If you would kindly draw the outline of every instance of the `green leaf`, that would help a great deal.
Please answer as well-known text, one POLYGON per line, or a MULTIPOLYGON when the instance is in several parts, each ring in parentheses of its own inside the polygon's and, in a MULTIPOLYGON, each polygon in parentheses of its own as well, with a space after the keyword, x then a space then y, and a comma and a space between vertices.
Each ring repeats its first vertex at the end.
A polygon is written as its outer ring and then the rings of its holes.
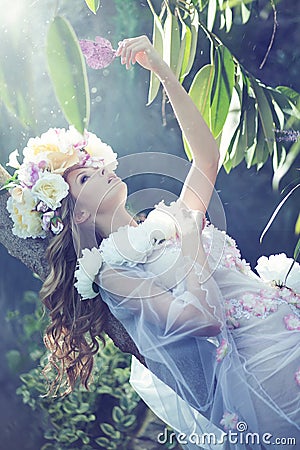
MULTIPOLYGON (((206 65, 200 69, 194 78, 191 86, 189 91, 189 95, 200 112, 207 125, 210 127, 210 107, 209 102, 212 86, 214 75, 214 65, 206 65)), ((184 148, 188 158, 190 161, 192 158, 192 154, 189 145, 184 136, 183 137, 184 148)))
POLYGON ((198 5, 200 13, 201 12, 204 10, 207 5, 209 0, 198 0, 198 5))
POLYGON ((277 86, 276 89, 277 90, 283 94, 292 101, 294 105, 299 107, 300 105, 300 94, 292 89, 292 88, 285 86, 277 86))
POLYGON ((176 16, 172 14, 171 10, 168 7, 167 12, 167 16, 165 20, 164 27, 163 55, 165 61, 169 66, 172 70, 174 74, 176 74, 178 61, 180 50, 180 37, 179 26, 178 21, 176 16))
POLYGON ((111 424, 107 423, 102 423, 101 422, 100 427, 104 434, 108 435, 109 436, 113 436, 115 432, 115 429, 111 424))
MULTIPOLYGON (((163 57, 163 49, 164 33, 160 18, 156 14, 152 6, 151 2, 148 1, 149 6, 153 15, 153 32, 152 39, 153 45, 157 52, 163 57)), ((147 107, 153 102, 157 95, 159 90, 160 85, 160 81, 152 70, 150 73, 150 81, 148 94, 148 98, 147 107)))
POLYGON ((210 31, 212 31, 214 24, 216 16, 217 8, 217 0, 209 0, 208 6, 207 17, 207 29, 210 31))
POLYGON ((85 0, 86 3, 89 9, 90 9, 95 15, 96 13, 99 8, 100 4, 100 0, 85 0))
POLYGON ((199 17, 198 13, 196 9, 194 9, 194 15, 191 22, 191 40, 189 56, 186 67, 185 66, 184 72, 185 70, 185 75, 184 74, 182 69, 181 77, 190 73, 191 70, 194 63, 195 58, 196 54, 198 39, 199 21, 199 17))
POLYGON ((99 437, 95 439, 95 442, 101 447, 108 448, 106 447, 110 444, 110 440, 104 437, 99 437))
POLYGON ((130 427, 136 422, 136 416, 132 414, 131 414, 127 416, 123 419, 122 423, 123 427, 129 428, 130 427))
POLYGON ((286 195, 276 208, 268 222, 262 233, 260 237, 260 243, 261 243, 266 233, 274 221, 278 213, 284 204, 293 193, 294 191, 300 187, 300 184, 298 184, 286 195))
POLYGON ((97 392, 100 394, 112 394, 113 390, 111 386, 102 385, 104 386, 100 386, 97 388, 97 392))
POLYGON ((115 406, 113 409, 112 413, 112 417, 115 422, 119 422, 123 421, 124 416, 124 412, 122 410, 119 406, 115 406))
POLYGON ((76 435, 81 439, 84 444, 88 444, 90 441, 90 439, 88 435, 82 430, 76 430, 76 435))
POLYGON ((239 164, 237 163, 236 162, 237 150, 238 138, 239 140, 241 126, 237 127, 234 133, 229 146, 227 156, 224 163, 224 167, 227 173, 229 173, 231 169, 237 165, 239 164))
POLYGON ((229 7, 228 6, 226 2, 225 14, 226 28, 226 32, 229 33, 232 27, 233 20, 233 16, 232 9, 229 7))
POLYGON ((251 9, 248 9, 243 1, 241 4, 241 14, 242 22, 243 24, 247 23, 251 15, 251 9))
POLYGON ((284 163, 280 165, 276 172, 275 172, 272 183, 273 187, 273 189, 278 189, 280 181, 282 178, 288 171, 291 167, 293 163, 296 159, 300 153, 300 140, 298 140, 292 145, 287 154, 284 163))
MULTIPOLYGON (((299 238, 297 243, 295 247, 293 256, 295 261, 298 259, 300 252, 300 238, 299 238)), ((299 214, 298 221, 300 216, 299 214)))
MULTIPOLYGON (((258 124, 257 145, 256 144, 255 152, 252 163, 257 165, 257 170, 259 170, 265 164, 269 157, 269 149, 266 140, 262 124, 260 120, 259 120, 258 124)), ((274 146, 274 141, 273 144, 274 146)))
POLYGON ((230 106, 229 110, 220 138, 219 148, 220 154, 220 162, 224 163, 225 160, 228 164, 223 168, 228 172, 232 169, 231 165, 228 151, 230 147, 232 141, 236 130, 239 127, 241 118, 241 100, 238 91, 237 86, 234 87, 230 106))
POLYGON ((6 359, 10 370, 15 373, 20 369, 22 360, 20 352, 17 350, 10 350, 6 352, 6 359))
POLYGON ((74 30, 68 21, 60 16, 56 16, 50 25, 47 36, 47 57, 50 75, 56 96, 62 110, 68 122, 73 125, 81 133, 88 127, 90 112, 90 102, 88 82, 85 63, 74 30))
POLYGON ((275 139, 273 119, 271 109, 263 89, 254 77, 251 76, 250 79, 253 90, 256 98, 258 111, 261 135, 261 142, 264 142, 266 145, 270 155, 273 153, 273 148, 275 139))
POLYGON ((206 123, 210 128, 210 99, 213 82, 215 73, 215 69, 213 65, 210 64, 203 66, 200 70, 195 76, 191 85, 189 92, 191 98, 200 112, 206 123))
POLYGON ((251 148, 256 142, 257 131, 258 123, 258 113, 255 100, 251 97, 247 96, 246 101, 242 104, 242 108, 244 112, 244 116, 243 121, 244 119, 243 133, 245 133, 245 149, 247 150, 251 148))
POLYGON ((300 235, 300 213, 299 213, 295 226, 295 233, 296 235, 300 235))
POLYGON ((187 74, 186 69, 189 58, 191 45, 191 31, 182 18, 180 12, 178 16, 181 24, 181 38, 180 49, 177 66, 176 71, 176 76, 179 80, 181 84, 187 74))
POLYGON ((215 58, 215 73, 211 96, 211 109, 210 113, 211 121, 211 129, 215 139, 220 134, 223 128, 229 109, 232 96, 232 93, 235 80, 235 65, 231 54, 225 46, 221 45, 216 49, 215 58))

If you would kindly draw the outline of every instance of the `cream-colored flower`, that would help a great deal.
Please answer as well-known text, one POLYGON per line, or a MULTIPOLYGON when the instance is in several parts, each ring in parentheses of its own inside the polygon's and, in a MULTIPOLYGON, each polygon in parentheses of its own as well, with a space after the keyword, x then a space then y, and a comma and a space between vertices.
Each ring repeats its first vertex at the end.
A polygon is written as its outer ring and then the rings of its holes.
POLYGON ((74 285, 81 296, 83 300, 91 299, 97 296, 99 294, 93 288, 95 281, 95 277, 98 273, 102 265, 102 258, 99 249, 95 248, 89 249, 83 249, 82 254, 84 255, 78 259, 78 267, 74 274, 77 281, 74 285))
POLYGON ((116 159, 118 155, 113 151, 111 147, 105 143, 93 133, 89 132, 88 135, 88 141, 87 145, 85 149, 90 156, 100 158, 104 158, 105 166, 109 166, 109 170, 115 170, 118 164, 116 159))
POLYGON ((21 186, 15 186, 14 188, 10 190, 10 193, 12 197, 16 202, 21 203, 22 203, 23 199, 24 190, 23 189, 21 186))
MULTIPOLYGON (((279 254, 273 255, 268 256, 270 257, 263 256, 258 259, 257 264, 255 268, 261 278, 266 282, 276 281, 277 282, 284 283, 287 274, 290 268, 293 263, 293 259, 288 257, 283 253, 279 254)), ((291 288, 296 292, 300 292, 300 267, 299 263, 295 262, 291 271, 288 276, 286 281, 286 285, 291 288)))
POLYGON ((57 209, 61 205, 60 201, 67 196, 69 189, 69 185, 65 181, 62 176, 48 172, 44 172, 35 184, 32 189, 32 193, 36 199, 44 202, 49 208, 53 210, 57 209))
POLYGON ((44 133, 39 137, 29 139, 26 147, 23 151, 24 157, 24 163, 29 163, 29 162, 38 164, 42 161, 45 161, 51 172, 61 174, 68 168, 78 163, 79 161, 78 150, 74 148, 65 129, 50 129, 45 133, 44 133))
POLYGON ((22 194, 22 201, 16 200, 12 197, 9 198, 7 204, 7 208, 14 223, 13 229, 12 230, 13 234, 19 237, 24 238, 32 237, 33 238, 41 237, 45 237, 45 231, 42 229, 40 215, 37 211, 34 210, 36 203, 29 189, 25 189, 22 194))

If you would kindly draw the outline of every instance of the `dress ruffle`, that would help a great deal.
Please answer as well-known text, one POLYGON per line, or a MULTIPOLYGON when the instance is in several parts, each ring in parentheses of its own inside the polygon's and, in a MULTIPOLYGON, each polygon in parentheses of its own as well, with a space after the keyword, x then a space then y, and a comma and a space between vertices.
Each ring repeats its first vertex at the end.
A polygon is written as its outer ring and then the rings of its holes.
MULTIPOLYGON (((184 274, 191 270, 193 279, 197 281, 202 268, 181 255, 180 247, 176 239, 167 240, 151 252, 151 257, 133 267, 106 264, 99 276, 100 294, 112 312, 122 323, 134 341, 146 362, 147 368, 133 360, 131 383, 156 413, 179 432, 185 433, 188 438, 184 448, 191 449, 197 448, 255 450, 266 448, 285 438, 293 438, 300 444, 300 340, 299 295, 289 289, 268 285, 254 273, 247 262, 242 259, 234 240, 208 223, 202 233, 203 246, 207 254, 212 273, 206 281, 195 282, 192 288, 188 289, 184 274), (188 439, 192 432, 200 435, 207 434, 209 429, 216 437, 215 442, 196 444, 188 439), (245 442, 247 432, 254 442, 245 442), (235 433, 236 440, 232 442, 229 433, 235 433), (220 442, 226 433, 227 444, 220 442)), ((286 445, 281 448, 296 449, 296 445, 286 445)))

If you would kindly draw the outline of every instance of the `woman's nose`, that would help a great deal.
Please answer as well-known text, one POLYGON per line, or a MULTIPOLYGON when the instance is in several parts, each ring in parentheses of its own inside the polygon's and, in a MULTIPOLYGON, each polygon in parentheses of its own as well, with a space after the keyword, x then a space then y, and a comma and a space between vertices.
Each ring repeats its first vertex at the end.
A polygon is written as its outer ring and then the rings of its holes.
POLYGON ((99 176, 103 176, 106 175, 106 168, 104 167, 100 167, 98 170, 98 174, 99 176))

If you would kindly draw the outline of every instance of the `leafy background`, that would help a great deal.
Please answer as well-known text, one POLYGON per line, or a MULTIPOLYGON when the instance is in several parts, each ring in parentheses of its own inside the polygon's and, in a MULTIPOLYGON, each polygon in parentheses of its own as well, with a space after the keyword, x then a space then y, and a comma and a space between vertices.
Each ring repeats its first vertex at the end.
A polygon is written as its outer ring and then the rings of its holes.
MULTIPOLYGON (((0 162, 4 165, 11 150, 24 147, 29 137, 40 133, 52 126, 68 126, 56 100, 47 63, 47 33, 53 17, 58 14, 70 22, 78 37, 91 39, 98 35, 109 38, 115 47, 120 39, 141 34, 152 35, 152 14, 146 1, 130 0, 102 0, 96 16, 89 10, 84 1, 25 0, 12 4, 7 0, 1 0, 0 89, 1 100, 0 145, 0 162)), ((1 332, 1 410, 0 415, 2 435, 0 449, 36 449, 45 444, 45 429, 49 430, 48 441, 54 442, 50 431, 53 427, 48 416, 43 415, 38 408, 34 411, 22 403, 22 397, 14 394, 18 385, 28 403, 37 400, 42 386, 37 382, 42 323, 34 294, 23 294, 28 291, 38 292, 39 283, 26 268, 8 256, 5 249, 1 248, 0 272, 1 332), (22 384, 19 378, 20 372, 29 374, 22 384)), ((127 73, 116 60, 111 66, 102 71, 87 70, 91 104, 90 129, 110 143, 120 156, 141 151, 162 151, 185 157, 181 134, 171 109, 166 104, 165 125, 162 116, 162 93, 147 108, 149 75, 139 67, 127 73)), ((247 169, 244 161, 228 174, 222 168, 216 185, 225 209, 229 233, 236 238, 244 257, 254 265, 259 256, 283 251, 291 256, 297 240, 294 229, 299 203, 296 195, 290 198, 260 245, 259 236, 276 206, 282 198, 282 194, 272 189, 273 161, 269 160, 259 171, 254 167, 247 169)), ((278 27, 273 45, 264 67, 259 69, 269 44, 273 27, 273 11, 271 2, 262 0, 253 3, 252 15, 246 24, 234 23, 229 33, 219 29, 219 13, 213 30, 248 72, 268 86, 285 85, 299 92, 300 49, 298 44, 300 35, 300 4, 291 0, 276 1, 278 27)), ((199 32, 198 48, 193 68, 184 81, 186 89, 190 88, 192 80, 201 67, 210 62, 210 44, 204 32, 199 32)), ((180 186, 170 180, 144 176, 129 180, 129 192, 161 183, 162 188, 179 194, 180 186)), ((291 169, 283 179, 279 188, 287 185, 298 177, 299 155, 291 169)), ((113 407, 120 406, 107 398, 100 404, 107 420, 111 420, 113 407)), ((106 386, 112 385, 117 378, 107 374, 106 386)), ((74 448, 62 443, 52 444, 52 448, 74 448)), ((155 11, 160 12, 161 1, 152 1, 155 11)), ((84 421, 77 428, 86 432, 89 426, 84 421)), ((128 364, 121 358, 121 377, 128 364)), ((79 441, 82 449, 85 436, 81 435, 79 441)), ((52 414, 59 414, 61 406, 57 406, 52 414)), ((299 131, 299 122, 294 122, 293 128, 299 131)), ((93 403, 92 397, 80 403, 93 403)), ((236 13, 235 22, 239 22, 240 15, 236 13)), ((97 389, 102 387, 99 379, 97 389)), ((51 411, 49 404, 45 409, 51 411)))

